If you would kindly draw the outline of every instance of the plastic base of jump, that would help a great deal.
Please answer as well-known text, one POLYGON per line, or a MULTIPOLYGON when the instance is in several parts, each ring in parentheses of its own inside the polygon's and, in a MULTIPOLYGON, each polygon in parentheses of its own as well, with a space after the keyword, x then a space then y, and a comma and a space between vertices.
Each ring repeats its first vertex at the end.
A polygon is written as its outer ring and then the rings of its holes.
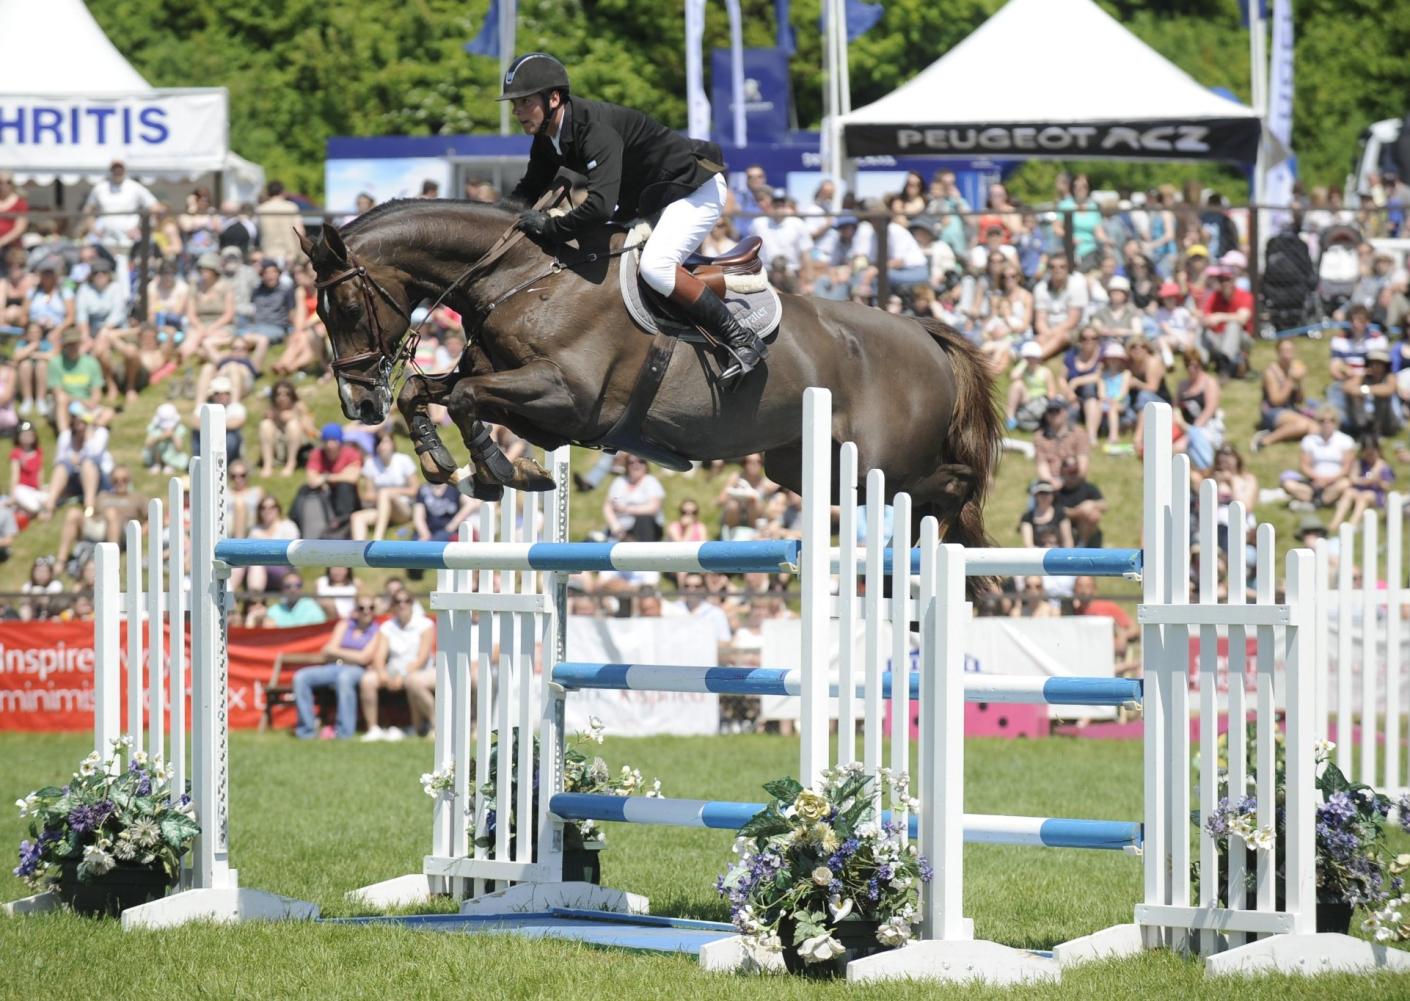
POLYGON ((168 928, 198 921, 233 923, 256 921, 312 920, 319 916, 320 910, 316 904, 260 890, 229 887, 191 889, 124 910, 121 919, 123 930, 168 928))
POLYGON ((559 883, 518 883, 501 890, 464 901, 460 909, 461 915, 506 914, 564 910, 597 911, 648 916, 650 908, 649 899, 643 896, 585 882, 563 882, 559 883))
POLYGON ((847 980, 852 983, 907 979, 963 983, 980 981, 994 985, 1007 985, 1058 982, 1062 973, 1056 960, 1038 954, 1001 945, 990 941, 927 940, 852 961, 847 967, 847 980))
POLYGON ((1341 934, 1323 933, 1275 935, 1209 956, 1205 959, 1205 971, 1208 976, 1251 975, 1278 973, 1307 976, 1338 972, 1343 973, 1368 974, 1381 971, 1410 972, 1410 953, 1341 934))
POLYGON ((374 908, 395 908, 423 903, 443 893, 433 884, 445 881, 419 873, 413 873, 382 881, 347 892, 344 898, 350 902, 374 908))
POLYGON ((8 916, 18 916, 50 912, 59 909, 62 905, 57 893, 49 891, 37 894, 0 905, 0 912, 8 916))
POLYGON ((1129 923, 1115 926, 1053 946, 1053 957, 1061 968, 1087 962, 1135 956, 1158 945, 1152 934, 1148 935, 1139 924, 1129 923))

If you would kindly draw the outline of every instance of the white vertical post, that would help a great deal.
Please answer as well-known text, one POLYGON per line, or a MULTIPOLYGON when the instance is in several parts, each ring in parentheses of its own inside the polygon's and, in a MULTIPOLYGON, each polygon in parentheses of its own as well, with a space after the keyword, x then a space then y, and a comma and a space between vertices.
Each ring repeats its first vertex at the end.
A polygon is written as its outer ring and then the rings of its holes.
MULTIPOLYGON (((1394 795, 1400 791, 1401 685, 1401 653, 1400 646, 1402 605, 1405 595, 1402 571, 1403 522, 1404 512, 1402 494, 1391 493, 1387 505, 1386 590, 1385 649, 1386 703, 1385 733, 1386 743, 1385 792, 1394 795)), ((1320 694, 1319 682, 1314 682, 1314 697, 1320 694)))
POLYGON ((1287 602, 1293 607, 1289 626, 1285 630, 1286 719, 1287 723, 1286 758, 1286 787, 1285 906, 1294 916, 1294 933, 1311 934, 1316 932, 1316 856, 1315 816, 1318 796, 1315 790, 1315 763, 1312 728, 1308 716, 1311 700, 1312 671, 1307 670, 1313 647, 1305 624, 1314 592, 1311 582, 1313 559, 1307 550, 1293 550, 1287 554, 1286 571, 1287 602))
MULTIPOLYGON (((497 680, 494 674, 492 659, 495 630, 494 616, 488 612, 479 612, 477 626, 476 671, 477 688, 477 717, 476 773, 474 786, 475 822, 472 841, 485 831, 488 821, 487 798, 479 792, 490 780, 491 737, 495 726, 495 713, 497 680)), ((479 542, 491 542, 494 538, 494 504, 484 503, 479 510, 479 542)), ((494 572, 482 569, 477 575, 476 589, 480 594, 493 591, 494 572)), ((499 858, 497 848, 475 843, 474 858, 499 858)), ((485 892, 484 880, 476 880, 472 893, 477 896, 485 892)))
POLYGON ((95 551, 95 579, 94 750, 105 759, 110 754, 112 741, 121 735, 120 607, 122 596, 119 581, 119 551, 116 544, 104 542, 97 545, 95 551))
POLYGON ((930 885, 922 890, 922 940, 960 940, 967 937, 963 919, 964 683, 964 629, 970 611, 965 600, 965 550, 957 544, 944 544, 934 547, 934 599, 923 612, 920 707, 921 717, 920 736, 926 786, 919 790, 922 812, 919 851, 930 860, 935 873, 930 885))
POLYGON ((1362 527, 1361 629, 1360 633, 1361 719, 1359 781, 1378 789, 1384 787, 1377 779, 1377 714, 1378 678, 1382 668, 1377 641, 1379 631, 1377 614, 1378 550, 1377 515, 1373 509, 1363 512, 1362 527))
MULTIPOLYGON (((514 860, 510 816, 513 807, 513 779, 515 736, 513 730, 512 699, 518 679, 514 677, 514 652, 516 636, 510 612, 495 613, 499 655, 496 692, 496 715, 498 740, 496 756, 496 819, 495 858, 506 861, 514 860)), ((499 506, 499 537, 506 542, 512 541, 513 511, 513 493, 507 490, 499 506)), ((503 571, 498 574, 498 584, 491 589, 497 593, 507 593, 513 590, 513 572, 503 571)))
POLYGON ((162 519, 162 503, 160 499, 151 499, 148 510, 148 561, 146 603, 148 634, 148 755, 153 760, 165 760, 164 675, 162 550, 163 546, 162 519))
MULTIPOLYGON (((907 493, 897 493, 893 502, 893 532, 890 546, 892 557, 891 588, 891 678, 891 768, 897 781, 910 771, 910 705, 909 690, 910 660, 909 654, 910 640, 909 620, 907 609, 910 604, 910 578, 911 498, 907 493)), ((890 795, 896 821, 907 822, 908 812, 905 797, 897 795, 894 788, 890 795)), ((907 837, 903 826, 901 838, 907 837)))
MULTIPOLYGON (((1164 764, 1164 728, 1169 726, 1166 692, 1166 667, 1170 654, 1165 645, 1165 627, 1157 624, 1142 625, 1144 749, 1144 814, 1143 897, 1148 905, 1170 904, 1167 876, 1169 869, 1168 805, 1165 800, 1169 783, 1164 764)), ((1143 490, 1145 518, 1143 545, 1142 599, 1147 606, 1169 602, 1169 542, 1172 522, 1170 445, 1173 421, 1169 405, 1153 404, 1146 408, 1143 490)), ((1169 935, 1162 931, 1159 937, 1162 944, 1169 944, 1169 935)))
POLYGON ((840 556, 837 584, 838 656, 839 667, 838 764, 848 764, 856 760, 857 703, 856 697, 855 640, 857 621, 857 539, 856 524, 858 487, 857 480, 857 448, 854 442, 845 442, 839 450, 838 473, 839 529, 838 536, 840 556))
MULTIPOLYGON (((463 836, 466 802, 459 797, 466 765, 457 754, 458 721, 455 717, 455 707, 459 704, 460 683, 450 663, 451 638, 459 615, 468 614, 454 611, 436 611, 435 616, 436 646, 434 656, 436 691, 434 719, 433 770, 443 769, 449 764, 454 770, 453 785, 449 795, 439 794, 433 805, 431 855, 439 857, 456 856, 465 839, 456 840, 457 826, 463 836)), ((440 569, 436 573, 436 590, 441 592, 458 590, 455 585, 459 572, 440 569)), ((431 889, 456 895, 458 880, 448 879, 443 881, 431 880, 431 889)))
POLYGON ((1330 687, 1331 683, 1328 616, 1331 606, 1330 593, 1330 546, 1327 538, 1320 538, 1314 544, 1315 609, 1316 619, 1314 623, 1315 705, 1314 712, 1317 739, 1323 740, 1330 739, 1330 687))
POLYGON ((201 410, 201 436, 205 453, 197 465, 193 480, 192 581, 192 712, 193 716, 192 759, 193 795, 200 832, 193 850, 193 884, 199 888, 231 886, 228 844, 228 668, 225 626, 225 576, 216 574, 214 546, 224 533, 226 472, 224 408, 207 405, 201 410))
MULTIPOLYGON (((801 649, 801 718, 800 781, 807 787, 817 783, 828 764, 829 654, 830 611, 828 606, 830 577, 831 417, 831 394, 827 389, 811 388, 804 391, 803 408, 802 488, 803 492, 802 541, 800 576, 802 630, 801 649)), ((869 547, 877 543, 869 539, 869 547)))
MULTIPOLYGON (((1218 631, 1215 625, 1203 625, 1199 630, 1198 692, 1200 727, 1199 804, 1200 817, 1212 816, 1217 809, 1219 772, 1217 747, 1219 710, 1218 695, 1218 631)), ((1218 547, 1215 521, 1218 505, 1218 487, 1212 477, 1203 481, 1200 488, 1198 522, 1200 550, 1198 604, 1205 605, 1218 604, 1218 547)), ((1199 828, 1199 907, 1214 908, 1218 901, 1218 847, 1213 836, 1201 824, 1199 828)), ((1245 653, 1231 644, 1228 653, 1228 674, 1231 691, 1240 674, 1245 653)), ((1214 938, 1213 932, 1205 931, 1200 934, 1202 954, 1213 952, 1214 938)), ((1242 529, 1231 518, 1228 527, 1230 535, 1242 529)), ((1232 729, 1235 721, 1230 717, 1230 744, 1235 739, 1232 729)), ((1231 799, 1237 794, 1230 788, 1231 799)))
MULTIPOLYGON (((1275 689, 1275 627, 1257 626, 1257 666, 1255 715, 1256 719, 1257 827, 1273 830, 1277 806, 1275 760, 1277 723, 1275 689)), ((1257 605, 1275 604, 1275 538, 1272 526, 1263 523, 1257 529, 1257 605)), ((1275 910, 1275 871, 1276 845, 1257 852, 1256 865, 1257 911, 1275 910)))
POLYGON ((143 715, 144 693, 142 604, 142 562, 141 527, 138 521, 130 519, 125 528, 126 554, 126 582, 124 594, 124 615, 127 631, 127 719, 124 733, 131 738, 130 753, 140 750, 143 745, 143 715))
MULTIPOLYGON (((170 762, 173 770, 172 787, 178 794, 184 793, 187 776, 186 753, 186 705, 187 691, 185 655, 186 630, 185 615, 186 611, 185 516, 184 489, 179 479, 172 478, 169 485, 168 503, 170 514, 168 529, 168 600, 167 605, 170 660, 168 675, 170 679, 170 762)), ((195 459, 191 469, 193 480, 198 474, 200 459, 195 459)))
MULTIPOLYGON (((1190 695, 1187 665, 1191 627, 1182 624, 1166 626, 1164 652, 1166 657, 1164 679, 1169 687, 1165 695, 1169 709, 1166 758, 1172 770, 1167 791, 1171 806, 1169 811, 1170 893, 1175 906, 1189 906, 1191 897, 1189 819, 1191 810, 1190 695)), ((1190 465, 1188 455, 1180 454, 1172 458, 1172 512, 1169 573, 1172 606, 1190 604, 1190 524, 1191 500, 1190 465)))
POLYGON ((1355 553, 1352 524, 1345 523, 1340 527, 1336 593, 1337 623, 1337 682, 1338 702, 1337 709, 1336 760, 1339 767, 1349 779, 1353 774, 1353 743, 1352 626, 1352 573, 1355 553))
MULTIPOLYGON (((537 830, 535 826, 534 795, 535 740, 538 732, 537 688, 534 670, 537 635, 535 612, 517 611, 512 618, 517 633, 517 663, 515 671, 518 682, 518 703, 517 742, 519 786, 516 811, 518 848, 516 854, 519 861, 526 862, 532 860, 537 830)), ((534 541, 533 525, 537 517, 537 494, 516 492, 522 518, 515 541, 534 541)), ((534 590, 537 573, 525 572, 518 576, 516 593, 527 594, 534 590)))
MULTIPOLYGON (((882 615, 884 584, 883 568, 884 550, 887 541, 884 535, 885 495, 884 473, 874 468, 867 475, 866 485, 867 545, 866 549, 864 662, 865 678, 865 712, 866 724, 863 735, 863 763, 866 774, 877 777, 883 764, 883 725, 882 690, 883 658, 882 639, 885 626, 882 615)), ((880 785, 873 785, 874 807, 878 812, 881 808, 880 785)))
MULTIPOLYGON (((564 690, 553 682, 553 671, 566 657, 567 608, 566 601, 568 575, 564 573, 537 574, 537 588, 549 599, 547 611, 539 617, 540 644, 542 649, 540 688, 538 861, 547 881, 562 880, 563 824, 549 810, 550 797, 563 789, 562 762, 566 744, 564 690)), ((565 542, 568 537, 568 482, 571 474, 569 448, 562 447, 546 455, 556 486, 546 501, 544 538, 551 542, 565 542)))
MULTIPOLYGON (((1228 635, 1229 650, 1228 689, 1228 794, 1230 801, 1235 803, 1247 794, 1247 665, 1246 661, 1247 631, 1244 625, 1230 625, 1228 635)), ((1246 513, 1242 503, 1234 502, 1229 510, 1228 601, 1230 605, 1245 605, 1247 598, 1247 546, 1246 513)), ((1246 910, 1245 873, 1245 853, 1231 850, 1228 854, 1227 895, 1229 909, 1246 910)), ((1246 940, 1244 933, 1230 932, 1230 946, 1242 945, 1246 940)), ((1205 756, 1202 760, 1202 768, 1210 759, 1205 756)))

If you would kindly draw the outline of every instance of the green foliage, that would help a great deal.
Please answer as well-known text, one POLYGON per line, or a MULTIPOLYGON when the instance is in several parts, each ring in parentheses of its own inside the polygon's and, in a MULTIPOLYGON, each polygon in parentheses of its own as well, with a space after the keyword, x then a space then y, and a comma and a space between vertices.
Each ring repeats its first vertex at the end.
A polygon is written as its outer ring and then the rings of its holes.
MULTIPOLYGON (((337 3, 302 0, 245 7, 200 0, 94 0, 91 11, 116 45, 155 86, 221 85, 231 90, 231 145, 297 191, 320 193, 325 140, 334 135, 432 135, 496 131, 498 60, 464 54, 462 45, 479 31, 489 0, 337 3)), ((1404 115, 1410 93, 1410 7, 1353 0, 1303 0, 1297 4, 1297 106, 1293 143, 1308 183, 1341 183, 1361 129, 1373 120, 1404 115)), ((551 49, 569 64, 576 89, 596 97, 641 107, 674 127, 684 127, 684 27, 680 4, 645 4, 630 0, 520 0, 517 50, 551 49)), ((850 46, 850 74, 854 107, 870 103, 911 78, 959 42, 1002 5, 1002 0, 887 0, 880 24, 850 46)), ((1103 1, 1103 6, 1143 40, 1207 86, 1222 86, 1248 98, 1249 42, 1233 3, 1204 0, 1188 3, 1103 1)), ((822 113, 822 36, 818 30, 819 0, 794 0, 791 19, 799 46, 790 66, 798 120, 802 127, 817 127, 822 113)), ((1228 193, 1240 190, 1228 167, 1104 166, 1092 170, 1098 186, 1145 185, 1155 178, 1208 177, 1228 193)), ((1052 67, 995 66, 992 81, 975 80, 975 87, 1006 85, 1018 73, 1033 87, 1070 60, 1102 57, 1073 45, 1054 49, 1052 67)), ((760 47, 774 44, 773 0, 743 0, 744 43, 760 47)), ((705 48, 728 46, 729 22, 722 3, 707 5, 705 48)), ((959 94, 936 96, 939 101, 964 101, 959 94)), ((1034 183, 1046 195, 1052 184, 1034 183)))

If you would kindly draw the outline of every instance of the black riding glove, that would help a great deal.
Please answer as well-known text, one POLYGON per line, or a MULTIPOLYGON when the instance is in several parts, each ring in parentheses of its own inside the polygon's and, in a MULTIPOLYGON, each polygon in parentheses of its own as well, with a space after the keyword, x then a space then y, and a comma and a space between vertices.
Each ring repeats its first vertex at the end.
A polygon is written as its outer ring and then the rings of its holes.
POLYGON ((516 224, 517 228, 535 239, 545 239, 549 218, 546 213, 534 210, 528 210, 519 214, 516 224))

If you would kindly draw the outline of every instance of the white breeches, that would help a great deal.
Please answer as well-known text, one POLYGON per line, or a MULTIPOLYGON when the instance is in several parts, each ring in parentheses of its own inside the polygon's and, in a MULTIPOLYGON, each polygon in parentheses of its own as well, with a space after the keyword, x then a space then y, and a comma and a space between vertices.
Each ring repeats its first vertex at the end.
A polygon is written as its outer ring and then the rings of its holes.
POLYGON ((651 288, 664 296, 669 296, 674 289, 676 270, 690 254, 697 250, 723 212, 726 198, 726 184, 722 175, 717 174, 689 195, 666 206, 642 250, 639 266, 640 275, 651 288))

